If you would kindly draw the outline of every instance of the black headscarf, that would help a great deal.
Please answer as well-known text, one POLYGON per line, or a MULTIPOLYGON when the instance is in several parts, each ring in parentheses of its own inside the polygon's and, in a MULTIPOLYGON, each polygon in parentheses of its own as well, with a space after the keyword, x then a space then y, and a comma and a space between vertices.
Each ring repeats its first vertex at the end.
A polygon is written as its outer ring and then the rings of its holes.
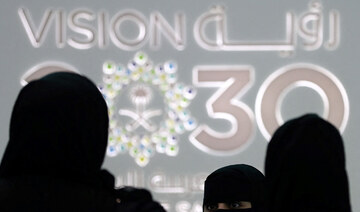
POLYGON ((252 205, 252 209, 246 209, 234 210, 240 212, 244 211, 263 212, 265 191, 264 190, 264 175, 254 167, 244 164, 238 164, 236 165, 232 165, 221 168, 215 171, 208 176, 205 182, 204 198, 203 202, 203 206, 212 204, 223 203, 229 203, 235 201, 249 201, 252 205))
POLYGON ((349 196, 347 174, 345 168, 345 162, 343 142, 338 130, 331 124, 314 114, 310 114, 288 121, 275 132, 268 146, 266 158, 265 171, 267 190, 267 204, 269 212, 351 212, 349 196))
POLYGON ((51 176, 73 180, 90 181, 93 176, 97 175, 103 162, 107 142, 108 128, 108 117, 106 104, 101 94, 97 88, 90 80, 85 77, 72 73, 61 72, 48 75, 38 80, 31 82, 22 89, 17 99, 12 113, 10 127, 10 138, 0 166, 0 178, 8 178, 27 175, 46 176, 51 176))

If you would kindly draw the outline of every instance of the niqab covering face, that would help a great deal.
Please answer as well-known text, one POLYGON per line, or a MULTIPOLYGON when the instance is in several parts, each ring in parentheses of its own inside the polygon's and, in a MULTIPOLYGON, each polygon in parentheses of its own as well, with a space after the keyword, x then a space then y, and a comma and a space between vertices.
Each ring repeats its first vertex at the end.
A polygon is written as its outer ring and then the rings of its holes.
MULTIPOLYGON (((236 165, 232 165, 221 168, 215 171, 208 176, 205 182, 204 198, 203 203, 203 207, 207 205, 213 205, 219 203, 229 203, 233 202, 246 201, 251 202, 252 208, 246 209, 237 209, 223 210, 227 212, 236 211, 243 212, 247 211, 256 212, 262 212, 264 205, 264 197, 265 193, 264 188, 264 175, 254 167, 244 164, 238 164, 236 165)), ((222 210, 215 210, 218 211, 224 211, 222 210)))
POLYGON ((265 171, 267 190, 267 207, 269 212, 347 212, 351 211, 349 197, 347 174, 345 168, 345 162, 343 142, 338 130, 331 124, 314 114, 309 114, 287 122, 276 131, 271 140, 268 146, 266 158, 265 171))
POLYGON ((108 117, 106 104, 101 94, 95 85, 88 79, 80 75, 71 73, 60 72, 48 75, 38 80, 32 81, 22 89, 17 99, 12 113, 10 127, 10 138, 1 163, 0 170, 0 177, 6 178, 26 175, 47 176, 75 179, 89 179, 100 171, 104 156, 107 143, 108 127, 108 117))

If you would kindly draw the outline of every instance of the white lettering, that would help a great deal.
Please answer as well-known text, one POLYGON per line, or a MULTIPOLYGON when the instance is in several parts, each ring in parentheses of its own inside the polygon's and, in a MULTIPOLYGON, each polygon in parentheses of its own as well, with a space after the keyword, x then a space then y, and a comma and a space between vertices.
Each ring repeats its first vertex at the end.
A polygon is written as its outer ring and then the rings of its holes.
POLYGON ((267 78, 260 88, 258 95, 257 94, 255 109, 257 122, 260 130, 265 138, 269 140, 276 129, 284 122, 281 116, 281 112, 280 110, 283 98, 291 89, 301 86, 311 88, 319 94, 324 104, 324 108, 323 117, 328 120, 343 132, 347 124, 349 113, 349 101, 345 89, 339 80, 327 70, 319 66, 311 64, 294 64, 292 65, 286 66, 276 71, 267 78))
POLYGON ((31 18, 30 12, 25 8, 20 8, 18 11, 19 16, 22 23, 24 27, 29 39, 31 43, 35 48, 39 48, 42 44, 46 36, 50 26, 49 22, 50 23, 54 16, 54 11, 51 9, 46 10, 42 18, 38 28, 36 30, 34 24, 31 18))
MULTIPOLYGON (((57 48, 62 48, 67 44, 72 47, 78 49, 88 49, 97 46, 101 49, 106 48, 111 43, 123 50, 130 51, 137 50, 142 47, 148 42, 150 48, 157 50, 161 47, 162 39, 166 39, 175 49, 180 51, 185 49, 186 45, 186 18, 184 13, 178 12, 174 14, 173 25, 159 12, 155 11, 151 13, 148 20, 143 14, 136 10, 128 10, 120 11, 110 18, 108 13, 102 9, 97 12, 86 9, 76 9, 70 12, 66 18, 67 12, 60 9, 49 9, 45 11, 37 28, 28 9, 24 8, 20 8, 18 12, 21 22, 32 45, 37 48, 41 47, 47 35, 52 23, 52 19, 55 19, 55 40, 57 48), (67 26, 71 31, 81 35, 74 38, 72 34, 67 35, 67 26), (139 31, 134 34, 128 29, 132 24, 139 31), (67 40, 66 36, 71 36, 67 40)), ((227 15, 223 6, 214 6, 208 11, 199 16, 193 26, 193 35, 196 42, 199 46, 208 51, 277 51, 283 56, 290 56, 299 46, 308 51, 313 51, 319 49, 322 45, 328 50, 334 50, 339 46, 340 40, 340 15, 338 11, 334 10, 330 10, 329 15, 329 24, 328 28, 329 34, 327 42, 324 43, 324 15, 323 8, 320 2, 314 1, 309 4, 309 9, 298 17, 292 12, 285 12, 285 21, 284 38, 271 41, 265 39, 256 41, 246 40, 228 40, 228 32, 227 15), (210 31, 207 30, 210 24, 215 24, 215 35, 209 35, 210 31), (298 39, 302 41, 298 43, 298 39)))
POLYGON ((152 34, 152 36, 150 40, 150 44, 153 48, 157 49, 160 47, 161 43, 160 37, 160 33, 163 33, 164 35, 177 50, 183 50, 185 47, 185 15, 181 13, 175 14, 174 27, 173 29, 168 22, 165 19, 159 12, 153 12, 150 17, 150 23, 152 34))
POLYGON ((136 11, 132 10, 128 10, 126 11, 117 13, 113 18, 111 21, 111 24, 110 37, 113 43, 119 48, 131 51, 131 50, 135 50, 143 46, 148 34, 147 31, 147 27, 148 25, 146 21, 146 18, 141 14, 136 11), (127 38, 122 35, 120 28, 121 28, 121 24, 126 21, 130 21, 134 23, 138 28, 138 34, 136 38, 132 39, 127 38))
POLYGON ((245 93, 251 86, 254 80, 253 68, 248 66, 199 66, 194 68, 193 75, 194 84, 198 86, 211 87, 221 87, 207 102, 206 105, 207 111, 210 117, 216 119, 227 119, 231 124, 231 128, 228 132, 222 133, 213 130, 206 125, 199 126, 189 137, 190 141, 198 148, 208 153, 218 155, 227 155, 236 153, 240 150, 247 146, 248 142, 252 137, 254 133, 254 116, 252 110, 245 104, 237 99, 245 93))
POLYGON ((80 21, 81 20, 91 21, 95 20, 96 17, 93 12, 85 9, 81 9, 73 11, 69 15, 68 20, 68 24, 69 28, 75 32, 76 32, 85 36, 85 39, 73 38, 69 38, 68 40, 68 44, 73 47, 79 49, 88 49, 94 46, 96 41, 95 33, 95 29, 91 26, 80 21))

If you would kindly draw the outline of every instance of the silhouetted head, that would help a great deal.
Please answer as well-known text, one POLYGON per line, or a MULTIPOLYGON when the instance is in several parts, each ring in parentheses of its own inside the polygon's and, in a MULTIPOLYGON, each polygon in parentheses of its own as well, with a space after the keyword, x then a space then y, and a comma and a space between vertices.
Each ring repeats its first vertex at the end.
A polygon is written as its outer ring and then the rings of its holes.
POLYGON ((264 175, 254 167, 243 164, 239 164, 237 165, 232 165, 221 168, 215 171, 208 176, 205 182, 204 198, 203 205, 203 211, 206 212, 227 210, 228 211, 237 211, 241 212, 245 211, 262 212, 264 207, 264 198, 265 194, 264 187, 264 175))
POLYGON ((342 139, 338 131, 333 125, 314 114, 310 114, 288 121, 275 132, 268 146, 267 150, 265 166, 265 171, 267 190, 267 207, 269 212, 347 212, 351 211, 350 206, 347 175, 345 168, 345 162, 344 149, 342 139))
POLYGON ((10 127, 10 138, 0 166, 0 177, 6 177, 29 175, 39 175, 72 178, 90 178, 100 170, 104 157, 107 143, 108 129, 108 117, 106 104, 101 94, 95 85, 87 78, 74 73, 58 72, 46 76, 38 80, 32 81, 22 89, 17 99, 12 113, 10 127))

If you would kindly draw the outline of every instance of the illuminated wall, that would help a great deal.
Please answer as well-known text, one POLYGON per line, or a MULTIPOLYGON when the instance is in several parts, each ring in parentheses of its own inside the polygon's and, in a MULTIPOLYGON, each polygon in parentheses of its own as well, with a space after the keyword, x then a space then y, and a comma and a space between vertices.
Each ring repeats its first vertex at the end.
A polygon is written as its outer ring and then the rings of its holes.
POLYGON ((360 18, 356 10, 359 5, 355 0, 340 2, 335 0, 321 1, 245 1, 232 0, 167 1, 163 0, 141 1, 75 1, 65 0, 60 2, 35 0, 31 3, 24 1, 3 1, 0 10, 0 91, 1 97, 0 124, 0 155, 2 155, 8 139, 8 131, 11 109, 20 88, 28 82, 53 71, 64 70, 85 74, 97 83, 108 104, 110 113, 110 134, 106 160, 104 166, 116 176, 117 186, 130 185, 149 188, 157 199, 170 211, 201 211, 203 181, 210 172, 222 166, 237 163, 246 163, 263 170, 264 160, 267 143, 275 129, 286 120, 307 112, 315 112, 332 122, 343 133, 347 156, 347 165, 350 181, 353 211, 360 211, 360 203, 355 201, 360 198, 360 168, 357 163, 360 145, 358 141, 360 123, 358 85, 359 74, 356 70, 358 59, 356 53, 360 31, 355 22, 360 18))

